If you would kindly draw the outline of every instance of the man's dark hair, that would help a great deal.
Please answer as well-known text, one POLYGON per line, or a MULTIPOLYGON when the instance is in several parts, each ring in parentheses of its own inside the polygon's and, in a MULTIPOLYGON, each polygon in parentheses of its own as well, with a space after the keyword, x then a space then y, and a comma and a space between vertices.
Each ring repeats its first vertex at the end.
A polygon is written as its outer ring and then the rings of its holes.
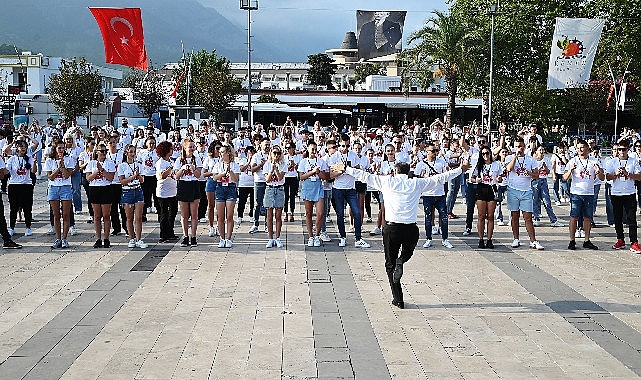
POLYGON ((407 163, 403 162, 399 162, 394 165, 394 167, 395 169, 398 174, 409 174, 410 170, 410 165, 407 163))
POLYGON ((340 139, 341 141, 345 141, 349 142, 350 141, 350 137, 346 134, 341 134, 340 139))
POLYGON ((577 140, 577 146, 578 144, 582 144, 588 146, 589 146, 589 145, 586 140, 579 138, 577 140))

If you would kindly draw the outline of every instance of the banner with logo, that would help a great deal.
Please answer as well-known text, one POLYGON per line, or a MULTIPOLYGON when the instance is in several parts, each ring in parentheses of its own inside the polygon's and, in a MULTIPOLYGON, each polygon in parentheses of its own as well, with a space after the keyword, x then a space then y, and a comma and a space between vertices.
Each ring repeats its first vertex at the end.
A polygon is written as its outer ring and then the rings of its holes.
POLYGON ((591 70, 605 20, 601 19, 591 19, 579 18, 575 19, 561 18, 556 18, 556 25, 553 37, 549 66, 547 86, 548 90, 554 89, 577 88, 587 86, 591 70))
POLYGON ((89 8, 97 22, 101 31, 104 43, 106 62, 109 63, 119 64, 144 70, 148 70, 148 60, 144 42, 143 28, 140 8, 103 8, 91 7, 89 8))
POLYGON ((407 11, 379 11, 357 10, 357 35, 358 55, 359 59, 368 60, 372 58, 388 55, 400 52, 402 47, 402 37, 405 19, 407 11))

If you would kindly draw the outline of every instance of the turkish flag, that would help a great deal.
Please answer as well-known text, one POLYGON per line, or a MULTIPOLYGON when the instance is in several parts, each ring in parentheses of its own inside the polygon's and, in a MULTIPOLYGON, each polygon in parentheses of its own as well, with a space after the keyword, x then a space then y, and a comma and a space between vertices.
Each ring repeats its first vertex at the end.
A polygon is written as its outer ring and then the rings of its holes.
POLYGON ((144 70, 148 70, 148 61, 144 41, 141 13, 140 8, 101 8, 89 7, 100 28, 104 43, 106 59, 107 63, 119 64, 144 70))

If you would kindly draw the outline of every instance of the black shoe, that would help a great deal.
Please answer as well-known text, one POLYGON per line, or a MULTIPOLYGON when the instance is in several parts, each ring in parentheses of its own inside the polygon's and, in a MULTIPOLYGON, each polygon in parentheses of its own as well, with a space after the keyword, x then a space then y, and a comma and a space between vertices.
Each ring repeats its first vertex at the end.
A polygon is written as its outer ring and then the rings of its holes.
POLYGON ((162 243, 161 244, 166 242, 167 240, 164 238, 160 238, 158 241, 158 243, 162 243))
POLYGON ((190 245, 189 243, 189 239, 188 237, 184 237, 181 243, 181 247, 186 247, 190 245))
POLYGON ((583 249, 584 248, 595 250, 598 250, 598 247, 593 244, 592 242, 588 240, 589 241, 584 241, 583 245, 583 249))
POLYGON ((483 249, 487 248, 486 247, 485 243, 483 239, 480 239, 478 244, 478 248, 483 249))
POLYGON ((402 301, 398 301, 394 300, 393 299, 392 304, 400 309, 404 309, 404 302, 402 301))
POLYGON ((197 238, 195 237, 191 237, 190 244, 190 245, 195 247, 196 245, 197 247, 197 238))
POLYGON ((102 241, 103 240, 99 239, 94 243, 93 248, 101 248, 103 246, 102 241))
POLYGON ((109 239, 105 239, 103 243, 103 247, 105 248, 109 248, 111 247, 110 242, 110 240, 109 239))
POLYGON ((488 239, 485 245, 485 248, 489 249, 493 249, 495 248, 493 243, 491 239, 488 239))
POLYGON ((576 248, 576 244, 575 240, 571 240, 568 245, 568 249, 571 250, 575 250, 576 248))
POLYGON ((179 240, 180 238, 178 236, 174 235, 166 238, 164 239, 168 242, 175 242, 179 240))
POLYGON ((12 240, 8 240, 3 243, 3 249, 21 249, 22 247, 22 245, 16 243, 12 240))
POLYGON ((403 274, 403 262, 401 258, 396 259, 396 264, 393 273, 393 282, 395 283, 399 283, 401 278, 403 274))
POLYGON ((111 236, 119 236, 121 233, 121 231, 116 231, 114 230, 111 234, 111 236))

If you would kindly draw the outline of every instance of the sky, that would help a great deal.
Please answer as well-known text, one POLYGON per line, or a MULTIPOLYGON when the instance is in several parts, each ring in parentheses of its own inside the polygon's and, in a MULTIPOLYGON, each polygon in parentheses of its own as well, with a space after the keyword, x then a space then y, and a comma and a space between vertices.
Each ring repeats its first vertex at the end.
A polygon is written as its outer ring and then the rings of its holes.
MULTIPOLYGON (((252 12, 252 35, 258 38, 269 40, 281 50, 286 52, 286 59, 296 62, 307 61, 307 55, 322 52, 328 49, 340 47, 346 32, 351 31, 356 32, 356 10, 406 10, 407 14, 403 35, 403 46, 406 46, 407 37, 414 31, 420 28, 431 15, 433 10, 447 10, 449 7, 445 0, 405 0, 396 2, 379 0, 313 0, 259 0, 259 10, 252 12)), ((203 5, 214 8, 231 21, 246 29, 247 12, 239 9, 239 0, 199 0, 203 5)))

